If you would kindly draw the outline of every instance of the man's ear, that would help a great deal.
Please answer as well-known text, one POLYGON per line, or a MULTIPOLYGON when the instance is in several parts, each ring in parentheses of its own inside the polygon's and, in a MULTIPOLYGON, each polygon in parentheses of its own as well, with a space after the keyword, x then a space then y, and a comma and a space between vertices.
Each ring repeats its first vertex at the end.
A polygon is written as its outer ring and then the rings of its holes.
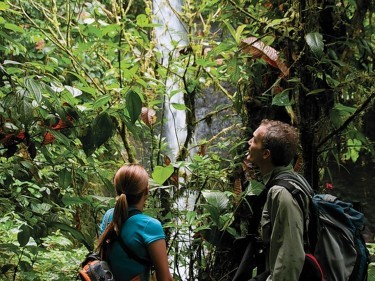
POLYGON ((263 158, 266 159, 270 158, 271 157, 271 153, 269 149, 264 149, 263 152, 263 158))

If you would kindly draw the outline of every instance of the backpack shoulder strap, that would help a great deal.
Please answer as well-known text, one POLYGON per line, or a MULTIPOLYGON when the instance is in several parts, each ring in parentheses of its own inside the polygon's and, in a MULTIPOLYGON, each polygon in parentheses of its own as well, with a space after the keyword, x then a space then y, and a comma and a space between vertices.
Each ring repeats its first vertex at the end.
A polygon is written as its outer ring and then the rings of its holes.
MULTIPOLYGON (((118 241, 121 247, 127 254, 130 258, 147 267, 151 266, 152 265, 151 262, 136 255, 136 254, 131 248, 126 245, 121 236, 120 234, 118 237, 118 241)), ((130 211, 127 219, 128 219, 133 216, 138 214, 142 214, 142 212, 137 209, 134 209, 130 211)))
POLYGON ((304 210, 304 205, 302 197, 302 191, 296 187, 286 179, 281 178, 277 178, 272 180, 266 185, 270 187, 269 188, 275 185, 281 186, 285 188, 290 192, 294 199, 296 199, 297 202, 299 206, 305 217, 304 210))
MULTIPOLYGON (((302 195, 303 193, 304 192, 297 188, 290 182, 285 178, 277 178, 272 180, 267 184, 268 188, 270 188, 275 185, 281 186, 288 190, 296 201, 297 201, 298 205, 302 212, 304 220, 304 230, 303 234, 305 242, 307 247, 310 248, 310 241, 308 233, 307 218, 305 211, 303 199, 302 195)), ((292 181, 295 182, 297 185, 297 181, 292 181)))

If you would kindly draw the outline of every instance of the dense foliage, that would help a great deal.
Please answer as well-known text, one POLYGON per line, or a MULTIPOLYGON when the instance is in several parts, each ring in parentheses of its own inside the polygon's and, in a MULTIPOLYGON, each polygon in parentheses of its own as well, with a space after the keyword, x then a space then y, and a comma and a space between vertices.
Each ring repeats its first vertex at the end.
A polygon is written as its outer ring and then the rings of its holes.
POLYGON ((301 131, 303 172, 316 189, 323 187, 321 179, 328 174, 327 163, 333 160, 337 162, 374 159, 373 141, 366 133, 365 114, 373 104, 375 93, 374 78, 374 1, 359 0, 271 1, 213 0, 185 1, 178 17, 185 27, 186 41, 183 45, 173 41, 167 64, 155 32, 154 13, 160 2, 142 1, 17 0, 0 2, 0 209, 1 221, 0 260, 2 276, 8 280, 70 280, 86 250, 94 248, 98 224, 104 210, 113 205, 114 193, 111 180, 116 169, 124 162, 138 162, 144 164, 150 172, 153 188, 147 212, 163 221, 168 238, 168 250, 176 280, 227 280, 236 265, 226 261, 229 254, 225 242, 246 234, 248 226, 236 216, 249 189, 256 190, 258 182, 249 180, 242 163, 246 148, 246 142, 254 128, 262 118, 275 118, 294 123, 301 131), (171 125, 166 117, 170 109, 186 114, 186 139, 179 139, 179 152, 173 155, 165 128, 171 125), (177 87, 171 92, 166 91, 172 75, 177 87), (182 102, 172 102, 175 95, 182 95, 182 102), (63 265, 54 266, 48 260, 62 261, 63 265), (197 110, 206 100, 204 112, 197 110), (211 129, 200 134, 203 126, 211 129))

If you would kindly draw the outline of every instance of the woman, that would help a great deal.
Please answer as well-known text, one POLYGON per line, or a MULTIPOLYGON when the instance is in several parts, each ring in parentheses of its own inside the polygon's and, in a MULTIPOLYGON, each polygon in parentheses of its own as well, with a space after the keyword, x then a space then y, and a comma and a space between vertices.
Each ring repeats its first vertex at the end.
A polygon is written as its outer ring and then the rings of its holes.
POLYGON ((156 277, 158 281, 169 281, 173 280, 169 270, 165 238, 161 223, 157 220, 141 213, 148 197, 149 189, 148 183, 149 179, 147 172, 141 165, 133 164, 129 164, 120 168, 115 175, 114 179, 114 183, 117 194, 117 200, 114 208, 107 211, 103 218, 102 227, 109 221, 110 222, 99 239, 98 250, 102 257, 108 261, 116 281, 140 280, 144 281, 148 281, 150 277, 150 266, 145 265, 128 256, 119 242, 120 236, 126 246, 131 249, 137 257, 148 261, 154 266, 156 273, 156 277))

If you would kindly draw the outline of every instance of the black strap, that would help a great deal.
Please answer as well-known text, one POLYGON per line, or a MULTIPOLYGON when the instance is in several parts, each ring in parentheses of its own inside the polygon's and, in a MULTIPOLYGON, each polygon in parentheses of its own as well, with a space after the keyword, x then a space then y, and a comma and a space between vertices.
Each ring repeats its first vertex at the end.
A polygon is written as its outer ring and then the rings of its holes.
MULTIPOLYGON (((133 250, 126 245, 121 236, 121 233, 118 237, 118 241, 123 250, 125 251, 130 258, 147 267, 149 267, 153 264, 151 262, 136 255, 133 250)), ((137 209, 133 209, 129 211, 128 218, 126 219, 128 219, 133 216, 139 214, 143 213, 137 209)))
MULTIPOLYGON (((305 211, 303 199, 303 191, 302 191, 294 186, 287 178, 278 178, 271 180, 267 185, 268 189, 269 188, 275 185, 281 186, 288 190, 297 202, 302 212, 304 220, 304 231, 303 235, 305 243, 307 243, 306 247, 307 246, 310 250, 310 243, 308 234, 307 217, 305 213, 305 211)), ((294 183, 298 184, 297 181, 293 180, 294 183)))
POLYGON ((270 180, 272 181, 268 183, 267 186, 271 187, 275 185, 281 186, 287 189, 296 200, 300 208, 303 213, 303 214, 305 218, 304 206, 302 194, 302 191, 294 186, 293 184, 288 181, 288 179, 280 178, 276 179, 270 180))

